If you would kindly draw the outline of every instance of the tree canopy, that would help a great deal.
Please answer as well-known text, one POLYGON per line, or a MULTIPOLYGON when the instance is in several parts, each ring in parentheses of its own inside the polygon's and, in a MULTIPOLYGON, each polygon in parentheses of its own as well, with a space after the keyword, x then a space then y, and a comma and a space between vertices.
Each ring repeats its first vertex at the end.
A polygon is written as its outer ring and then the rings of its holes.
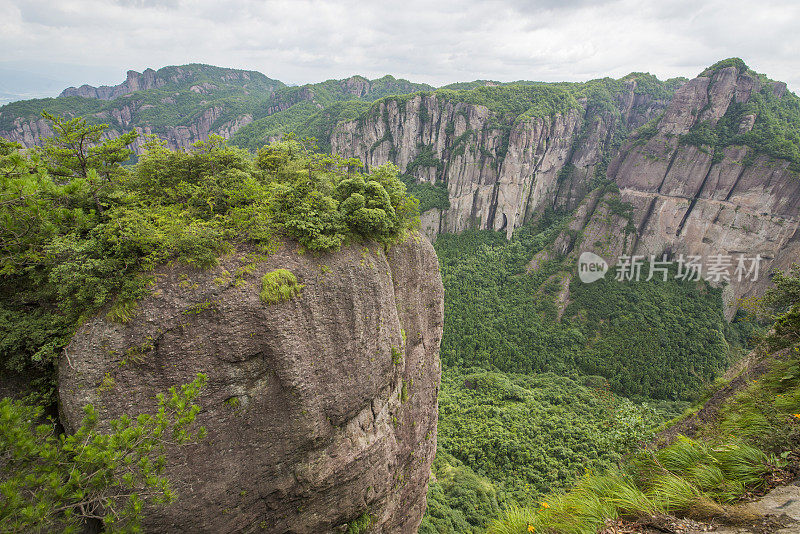
MULTIPOLYGON (((147 294, 153 268, 173 260, 201 268, 216 264, 218 256, 240 243, 249 243, 262 254, 270 253, 281 239, 294 239, 308 251, 328 251, 357 240, 375 240, 389 245, 418 223, 417 201, 408 195, 396 167, 388 163, 363 175, 359 161, 316 153, 312 143, 289 136, 280 142, 264 147, 253 155, 214 136, 186 151, 171 151, 156 137, 145 140, 145 151, 136 164, 127 165, 136 132, 107 140, 105 126, 89 125, 82 119, 62 119, 48 115, 56 134, 40 148, 26 150, 0 138, 0 366, 5 371, 37 370, 48 375, 56 356, 81 321, 106 306, 111 320, 128 321, 135 312, 136 302, 147 294)), ((52 393, 52 377, 45 377, 39 391, 46 396, 52 393)))

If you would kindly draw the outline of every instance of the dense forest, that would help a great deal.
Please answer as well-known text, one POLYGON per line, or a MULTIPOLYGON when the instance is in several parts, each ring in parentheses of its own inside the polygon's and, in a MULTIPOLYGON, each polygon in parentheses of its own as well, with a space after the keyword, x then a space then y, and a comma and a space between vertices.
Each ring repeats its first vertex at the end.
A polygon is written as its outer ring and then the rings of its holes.
POLYGON ((431 504, 422 532, 443 532, 482 531, 494 517, 491 511, 529 502, 551 491, 569 486, 588 471, 605 471, 652 436, 655 429, 702 397, 722 370, 740 356, 760 330, 757 323, 741 314, 730 324, 723 318, 721 290, 703 282, 682 282, 673 278, 621 283, 611 277, 586 285, 576 278, 569 283, 569 302, 560 301, 564 277, 570 275, 571 262, 557 257, 532 271, 527 267, 533 255, 551 245, 569 217, 551 213, 536 224, 523 227, 509 240, 494 231, 467 231, 458 235, 440 235, 435 243, 445 287, 445 325, 442 346, 443 381, 440 395, 439 454, 433 470, 437 481, 431 488, 431 504), (467 505, 473 498, 481 504, 477 510, 467 505))
POLYGON ((428 511, 420 532, 483 532, 488 522, 498 515, 500 509, 530 501, 547 492, 565 487, 587 472, 607 469, 617 464, 621 457, 652 436, 655 426, 679 414, 688 404, 683 402, 659 402, 635 403, 610 391, 606 380, 598 376, 570 378, 551 373, 515 374, 487 371, 479 368, 465 369, 444 368, 439 402, 440 413, 437 457, 434 464, 435 481, 430 486, 428 511))
MULTIPOLYGON (((754 300, 751 310, 773 326, 755 352, 762 370, 746 368, 717 388, 740 381, 738 388, 716 399, 716 412, 713 417, 694 420, 694 439, 676 434, 666 446, 637 449, 612 469, 584 474, 568 491, 550 493, 517 506, 509 506, 489 527, 489 534, 521 534, 546 531, 594 533, 610 522, 616 528, 635 528, 658 518, 678 517, 676 525, 685 524, 686 518, 757 528, 758 521, 768 529, 770 520, 757 515, 742 501, 764 493, 796 477, 798 451, 800 447, 800 426, 797 422, 800 403, 800 291, 800 266, 794 264, 788 271, 775 273, 773 283, 764 296, 754 300)), ((673 424, 694 417, 694 411, 689 410, 673 424)))
POLYGON ((569 285, 569 302, 559 303, 558 298, 565 275, 561 259, 555 259, 528 274, 526 267, 534 254, 549 244, 559 232, 562 219, 520 229, 510 241, 492 231, 468 231, 458 235, 443 235, 436 242, 446 289, 446 324, 441 353, 444 365, 456 368, 479 366, 487 369, 521 373, 549 371, 564 375, 600 375, 608 380, 614 392, 625 396, 688 401, 729 364, 736 348, 746 344, 749 326, 746 322, 728 324, 722 314, 721 292, 704 282, 690 283, 670 279, 620 283, 612 279, 585 284, 574 278, 569 285))

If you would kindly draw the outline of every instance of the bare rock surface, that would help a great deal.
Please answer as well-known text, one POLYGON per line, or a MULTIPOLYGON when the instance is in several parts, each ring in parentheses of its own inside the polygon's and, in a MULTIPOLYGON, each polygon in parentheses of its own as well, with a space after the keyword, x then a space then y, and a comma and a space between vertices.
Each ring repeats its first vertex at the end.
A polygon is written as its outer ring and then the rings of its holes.
POLYGON ((669 103, 636 93, 637 81, 629 81, 617 105, 617 113, 605 112, 585 122, 588 110, 582 106, 549 116, 534 116, 517 121, 507 132, 499 126, 495 114, 485 106, 448 101, 435 94, 418 94, 402 101, 391 99, 384 100, 361 119, 340 124, 332 132, 330 142, 334 152, 349 157, 359 157, 369 168, 391 161, 405 171, 415 162, 413 173, 418 182, 446 184, 450 205, 447 209, 437 210, 423 226, 425 233, 433 240, 439 232, 454 233, 470 228, 493 229, 511 235, 515 229, 553 207, 572 211, 589 191, 589 185, 603 156, 603 152, 618 127, 637 128, 662 112, 669 103), (421 165, 415 161, 423 149, 430 150, 439 165, 421 165))
POLYGON ((772 514, 778 516, 784 514, 796 521, 800 521, 800 486, 796 485, 789 485, 785 486, 780 486, 774 489, 753 504, 753 507, 759 512, 763 514, 772 514))
MULTIPOLYGON (((555 241, 560 253, 593 251, 613 263, 623 254, 640 256, 646 260, 652 255, 661 258, 664 253, 672 255, 700 256, 705 264, 716 255, 729 256, 731 264, 726 272, 729 284, 724 293, 727 317, 733 317, 740 298, 759 294, 769 282, 768 273, 774 268, 785 269, 800 255, 800 178, 787 161, 754 154, 752 148, 744 146, 725 147, 716 155, 710 147, 700 148, 679 143, 679 137, 700 121, 717 122, 733 102, 745 102, 761 87, 759 80, 746 72, 737 74, 736 67, 726 67, 709 76, 700 76, 678 89, 658 124, 656 133, 649 139, 632 139, 625 144, 609 166, 608 175, 619 187, 619 192, 607 191, 600 202, 591 197, 585 198, 568 232, 555 241), (758 276, 737 276, 735 270, 741 255, 748 257, 746 268, 752 267, 752 257, 760 256, 758 276), (611 215, 607 207, 609 202, 630 204, 633 209, 629 216, 611 215)), ((740 128, 747 130, 753 127, 755 117, 751 115, 744 118, 740 128)))
POLYGON ((436 257, 430 242, 416 234, 386 251, 379 244, 355 245, 326 255, 297 254, 295 243, 283 243, 278 252, 255 261, 243 249, 222 258, 219 266, 202 272, 175 265, 158 268, 153 294, 141 302, 135 318, 127 324, 110 323, 103 315, 89 320, 75 335, 59 368, 60 409, 68 430, 80 423, 83 404, 94 403, 101 422, 125 413, 134 414, 154 408, 154 395, 174 385, 189 382, 199 371, 209 376, 199 402, 203 408, 197 422, 208 429, 208 438, 169 456, 168 474, 180 496, 170 507, 147 511, 147 532, 253 532, 296 533, 345 532, 350 522, 368 514, 372 533, 416 533, 425 508, 428 477, 436 446, 437 398, 440 374, 438 353, 443 321, 443 291, 436 257), (269 306, 260 301, 261 276, 278 268, 289 269, 304 286, 300 297, 269 306))

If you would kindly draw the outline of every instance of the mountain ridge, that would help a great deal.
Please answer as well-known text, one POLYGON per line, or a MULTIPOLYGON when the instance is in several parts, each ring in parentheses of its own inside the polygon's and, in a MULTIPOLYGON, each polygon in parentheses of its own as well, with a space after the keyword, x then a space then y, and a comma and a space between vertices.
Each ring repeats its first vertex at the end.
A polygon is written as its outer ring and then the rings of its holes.
MULTIPOLYGON (((30 148, 52 133, 46 120, 37 118, 40 108, 87 116, 93 121, 110 123, 109 138, 133 129, 141 135, 133 149, 141 154, 144 135, 157 134, 173 149, 185 149, 216 134, 252 151, 289 133, 316 138, 320 148, 360 159, 369 168, 392 162, 399 167, 409 190, 422 200, 422 229, 432 240, 441 232, 460 232, 470 227, 511 233, 549 212, 576 212, 568 232, 556 241, 555 249, 534 259, 535 263, 587 249, 613 256, 624 254, 715 253, 757 250, 767 260, 763 268, 785 267, 800 240, 797 172, 800 167, 800 100, 786 86, 750 69, 740 58, 731 58, 715 63, 691 80, 676 78, 663 81, 647 73, 631 73, 619 79, 604 78, 582 82, 518 82, 506 84, 482 80, 437 89, 388 76, 373 80, 358 76, 293 87, 241 71, 194 64, 135 73, 117 87, 86 89, 83 93, 102 96, 149 86, 111 100, 66 96, 50 100, 18 102, 0 108, 0 135, 30 148)), ((737 300, 756 293, 762 285, 731 283, 726 299, 731 317, 737 300)))

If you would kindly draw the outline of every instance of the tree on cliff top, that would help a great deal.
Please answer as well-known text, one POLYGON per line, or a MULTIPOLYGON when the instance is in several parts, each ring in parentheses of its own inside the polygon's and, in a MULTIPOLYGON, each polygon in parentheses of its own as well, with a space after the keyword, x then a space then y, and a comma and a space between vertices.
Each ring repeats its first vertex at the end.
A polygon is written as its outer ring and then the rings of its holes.
POLYGON ((134 166, 123 166, 136 133, 114 139, 104 139, 106 126, 92 126, 81 120, 50 117, 56 136, 40 149, 25 150, 0 138, 0 368, 4 371, 37 371, 45 375, 39 388, 46 405, 52 398, 52 365, 79 323, 108 304, 108 318, 125 322, 135 314, 136 302, 147 294, 153 268, 172 260, 202 268, 216 264, 218 256, 238 243, 247 243, 263 254, 271 253, 281 236, 291 237, 310 251, 330 251, 350 242, 368 239, 389 245, 418 223, 417 201, 408 195, 395 166, 389 164, 362 174, 359 161, 314 153, 312 146, 293 137, 263 148, 254 156, 214 136, 186 151, 172 151, 154 137, 145 143, 145 153, 134 166))

